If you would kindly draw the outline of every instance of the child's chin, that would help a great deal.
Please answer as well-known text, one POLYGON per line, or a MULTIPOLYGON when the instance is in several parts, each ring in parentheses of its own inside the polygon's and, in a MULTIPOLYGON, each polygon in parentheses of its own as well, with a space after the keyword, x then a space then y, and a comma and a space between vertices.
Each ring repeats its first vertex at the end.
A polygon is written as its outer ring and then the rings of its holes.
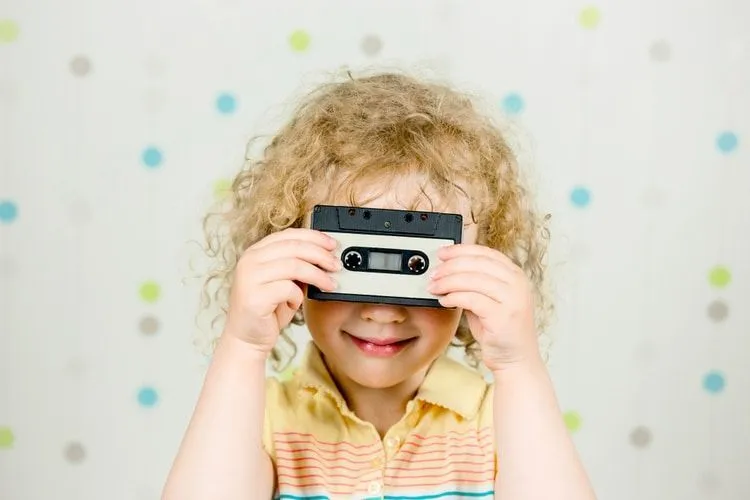
POLYGON ((399 385, 415 375, 412 371, 404 369, 403 365, 399 366, 394 360, 383 362, 383 360, 375 360, 375 363, 359 360, 351 360, 354 362, 347 365, 347 377, 360 386, 372 389, 387 389, 399 385))

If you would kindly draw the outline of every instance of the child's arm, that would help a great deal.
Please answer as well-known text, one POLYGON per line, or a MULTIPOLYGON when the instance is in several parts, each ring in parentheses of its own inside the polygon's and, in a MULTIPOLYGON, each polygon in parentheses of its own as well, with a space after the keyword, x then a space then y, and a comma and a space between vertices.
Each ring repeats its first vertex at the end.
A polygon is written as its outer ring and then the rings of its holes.
POLYGON ((169 476, 161 500, 270 500, 273 494, 275 478, 271 460, 262 447, 265 401, 265 373, 266 355, 233 336, 224 335, 216 350, 195 411, 169 476))
POLYGON ((275 480, 272 462, 263 447, 264 422, 266 410, 266 360, 276 343, 282 328, 287 326, 304 300, 304 292, 298 283, 315 285, 322 289, 331 290, 336 286, 327 272, 338 269, 339 263, 332 252, 337 242, 321 232, 298 228, 289 228, 279 232, 272 233, 247 249, 237 263, 231 291, 225 328, 206 377, 200 398, 165 487, 162 500, 270 500, 274 492, 275 480))
POLYGON ((498 453, 498 475, 495 487, 496 498, 503 500, 592 500, 596 498, 561 415, 552 384, 542 360, 538 358, 533 361, 524 362, 495 372, 493 412, 495 436, 498 453))

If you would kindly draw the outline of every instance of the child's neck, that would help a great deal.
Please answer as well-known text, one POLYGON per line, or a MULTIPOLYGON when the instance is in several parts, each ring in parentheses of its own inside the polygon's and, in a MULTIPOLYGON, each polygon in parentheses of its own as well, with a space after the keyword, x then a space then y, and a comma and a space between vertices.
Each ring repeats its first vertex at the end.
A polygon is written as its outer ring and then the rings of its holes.
POLYGON ((382 439, 388 430, 402 418, 406 410, 407 403, 414 397, 423 381, 426 374, 426 370, 416 373, 410 378, 392 387, 382 389, 363 387, 347 377, 336 373, 334 369, 330 371, 349 408, 361 419, 374 425, 382 439))

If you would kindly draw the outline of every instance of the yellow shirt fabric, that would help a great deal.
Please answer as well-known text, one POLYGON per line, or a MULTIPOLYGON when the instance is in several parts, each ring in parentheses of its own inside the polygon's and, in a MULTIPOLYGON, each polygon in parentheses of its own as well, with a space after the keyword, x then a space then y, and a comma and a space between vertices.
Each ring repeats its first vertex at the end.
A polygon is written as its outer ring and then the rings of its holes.
POLYGON ((493 426, 491 385, 476 371, 444 355, 433 363, 416 395, 407 405, 405 415, 381 438, 373 425, 360 419, 350 410, 335 384, 317 347, 311 341, 305 351, 302 364, 294 376, 284 382, 270 376, 267 380, 266 410, 263 444, 273 461, 277 477, 277 488, 274 498, 280 500, 335 500, 339 499, 438 500, 462 498, 490 499, 494 497, 494 484, 497 471, 493 426))

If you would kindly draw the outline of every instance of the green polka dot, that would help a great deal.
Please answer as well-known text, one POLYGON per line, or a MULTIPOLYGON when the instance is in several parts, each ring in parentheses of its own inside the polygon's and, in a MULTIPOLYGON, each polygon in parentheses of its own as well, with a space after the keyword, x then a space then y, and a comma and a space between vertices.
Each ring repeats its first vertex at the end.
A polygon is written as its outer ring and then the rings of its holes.
POLYGON ((310 37, 308 33, 302 30, 297 30, 290 35, 289 42, 293 50, 300 52, 305 51, 308 47, 310 43, 310 37))
POLYGON ((13 433, 11 429, 7 427, 0 427, 0 449, 7 449, 12 448, 14 441, 14 437, 13 433))
POLYGON ((582 27, 586 29, 593 29, 599 24, 601 15, 599 9, 593 6, 588 6, 582 10, 579 17, 579 21, 582 27))
POLYGON ((18 38, 19 32, 19 27, 14 21, 6 19, 0 19, 0 43, 10 43, 14 41, 18 38))
POLYGON ((293 365, 288 366, 283 372, 280 373, 279 377, 278 377, 280 381, 287 381, 291 379, 295 374, 298 368, 293 365))
POLYGON ((226 198, 231 191, 232 181, 228 179, 220 179, 215 181, 213 187, 213 193, 215 198, 220 200, 226 198))
POLYGON ((582 419, 578 413, 574 411, 570 411, 565 413, 563 417, 565 424, 567 428, 570 432, 575 432, 580 429, 582 423, 582 419))
POLYGON ((142 284, 139 291, 140 297, 146 302, 152 303, 156 302, 159 298, 160 294, 160 287, 157 283, 149 281, 142 284))
POLYGON ((722 288, 726 286, 730 283, 731 279, 731 274, 729 269, 723 266, 716 266, 710 271, 709 276, 709 283, 713 286, 718 288, 722 288))

